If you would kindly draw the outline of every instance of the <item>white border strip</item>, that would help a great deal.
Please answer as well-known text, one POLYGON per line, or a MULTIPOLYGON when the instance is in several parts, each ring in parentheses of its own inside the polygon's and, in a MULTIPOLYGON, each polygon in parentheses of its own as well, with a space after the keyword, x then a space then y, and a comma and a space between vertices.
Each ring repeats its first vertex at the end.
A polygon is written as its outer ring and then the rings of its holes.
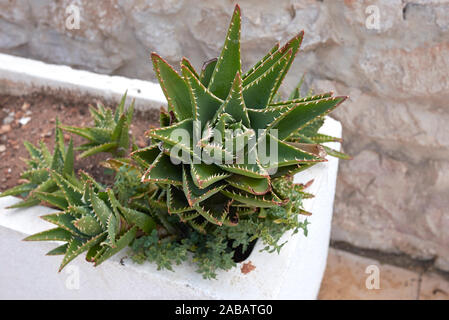
POLYGON ((48 64, 40 61, 13 56, 5 54, 0 54, 0 93, 4 94, 21 95, 45 90, 56 91, 63 91, 82 97, 88 95, 95 97, 100 97, 106 100, 115 102, 120 100, 125 91, 128 90, 128 100, 135 99, 137 109, 143 110, 156 109, 166 105, 166 99, 159 84, 148 81, 127 78, 125 77, 104 75, 82 70, 75 70, 68 66, 48 64))

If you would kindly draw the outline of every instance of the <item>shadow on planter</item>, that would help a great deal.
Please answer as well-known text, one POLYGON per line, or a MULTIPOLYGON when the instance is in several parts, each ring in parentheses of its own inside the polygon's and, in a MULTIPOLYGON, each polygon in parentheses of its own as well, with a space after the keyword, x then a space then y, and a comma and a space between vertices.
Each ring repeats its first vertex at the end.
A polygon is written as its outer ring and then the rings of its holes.
MULTIPOLYGON (((233 259, 235 263, 237 263, 245 261, 251 254, 256 244, 258 239, 256 239, 249 243, 247 250, 243 251, 243 245, 240 245, 233 249, 234 250, 234 254, 233 259)), ((228 242, 228 245, 231 249, 232 247, 232 242, 228 242)))

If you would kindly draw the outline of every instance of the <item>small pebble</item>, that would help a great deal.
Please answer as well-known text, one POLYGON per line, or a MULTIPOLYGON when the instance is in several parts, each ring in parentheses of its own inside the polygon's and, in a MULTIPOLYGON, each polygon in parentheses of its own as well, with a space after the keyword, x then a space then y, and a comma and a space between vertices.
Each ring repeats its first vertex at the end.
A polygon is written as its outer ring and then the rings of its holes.
POLYGON ((11 125, 7 124, 6 124, 0 127, 0 134, 3 134, 8 132, 11 131, 11 125))
POLYGON ((6 124, 11 124, 14 120, 14 118, 15 112, 10 112, 3 120, 3 124, 8 125, 6 124))
POLYGON ((26 102, 22 105, 21 109, 24 111, 28 110, 30 106, 31 105, 27 102, 26 102))
POLYGON ((0 145, 0 153, 2 153, 6 151, 6 146, 4 145, 0 145))
POLYGON ((19 123, 23 126, 25 126, 31 119, 31 117, 22 117, 19 121, 19 123))
POLYGON ((147 146, 145 145, 147 145, 143 139, 139 139, 137 142, 138 147, 143 148, 147 146))

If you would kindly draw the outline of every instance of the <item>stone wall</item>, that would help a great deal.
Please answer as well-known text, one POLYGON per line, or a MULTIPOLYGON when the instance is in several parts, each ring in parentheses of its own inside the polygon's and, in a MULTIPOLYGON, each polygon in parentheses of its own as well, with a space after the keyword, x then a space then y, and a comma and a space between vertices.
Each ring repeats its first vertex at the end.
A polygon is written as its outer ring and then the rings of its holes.
MULTIPOLYGON (((338 186, 332 236, 334 240, 345 241, 357 246, 407 254, 420 259, 436 259, 436 266, 449 271, 449 64, 449 0, 301 0, 277 1, 240 0, 243 16, 242 45, 244 66, 248 67, 264 54, 276 41, 285 41, 301 29, 306 30, 302 49, 284 85, 284 91, 290 90, 305 71, 306 85, 318 91, 331 89, 351 98, 333 115, 344 123, 344 149, 354 156, 354 160, 342 162, 338 186)), ((129 77, 155 80, 148 53, 155 50, 173 64, 184 56, 190 57, 195 67, 201 67, 201 62, 218 55, 234 3, 228 0, 95 0, 0 0, 0 51, 103 73, 125 75, 129 77), (66 25, 66 9, 71 3, 79 7, 81 20, 79 30, 67 30, 66 25)))

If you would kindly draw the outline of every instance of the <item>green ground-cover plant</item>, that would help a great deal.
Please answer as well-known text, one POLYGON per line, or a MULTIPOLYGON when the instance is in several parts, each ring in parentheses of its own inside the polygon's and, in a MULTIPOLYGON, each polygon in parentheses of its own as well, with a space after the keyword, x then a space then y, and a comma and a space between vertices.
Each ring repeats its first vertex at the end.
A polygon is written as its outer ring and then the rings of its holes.
POLYGON ((191 258, 205 278, 215 278, 218 269, 227 270, 235 266, 234 256, 237 249, 244 252, 257 240, 264 244, 264 251, 279 252, 284 244, 280 239, 287 231, 307 233, 307 217, 311 214, 303 209, 302 201, 313 196, 306 192, 307 185, 293 184, 293 174, 325 160, 326 154, 346 158, 344 154, 328 148, 321 143, 340 140, 317 133, 327 115, 347 97, 333 97, 331 93, 301 97, 299 84, 287 100, 282 100, 278 90, 299 49, 303 36, 302 32, 281 47, 277 45, 247 72, 241 71, 240 50, 240 8, 236 6, 221 54, 204 65, 198 74, 186 58, 181 61, 181 73, 176 72, 168 63, 156 54, 152 54, 153 66, 168 103, 168 111, 161 111, 159 128, 150 129, 146 135, 152 139, 149 146, 139 149, 134 144, 129 156, 130 142, 135 140, 128 134, 134 107, 125 108, 126 94, 114 112, 100 105, 90 110, 95 126, 80 128, 57 125, 57 139, 53 159, 43 143, 40 150, 26 145, 31 155, 30 166, 44 175, 41 179, 25 173, 31 182, 6 191, 3 195, 28 194, 25 203, 32 205, 42 201, 57 208, 60 212, 42 217, 57 227, 29 237, 25 240, 67 242, 48 253, 64 255, 60 270, 77 255, 86 252, 86 260, 98 265, 128 245, 132 248, 131 255, 136 262, 152 261, 160 267, 173 270, 172 266, 191 258), (73 173, 73 143, 66 148, 63 143, 61 128, 85 138, 89 141, 80 147, 82 158, 101 152, 108 152, 113 156, 101 164, 114 173, 114 182, 104 186, 83 171, 73 173), (267 152, 265 161, 256 150, 263 146, 267 152), (189 133, 185 140, 175 132, 189 133), (269 149, 273 141, 277 147, 276 151, 269 149), (50 189, 42 188, 40 184, 51 185, 50 189))

